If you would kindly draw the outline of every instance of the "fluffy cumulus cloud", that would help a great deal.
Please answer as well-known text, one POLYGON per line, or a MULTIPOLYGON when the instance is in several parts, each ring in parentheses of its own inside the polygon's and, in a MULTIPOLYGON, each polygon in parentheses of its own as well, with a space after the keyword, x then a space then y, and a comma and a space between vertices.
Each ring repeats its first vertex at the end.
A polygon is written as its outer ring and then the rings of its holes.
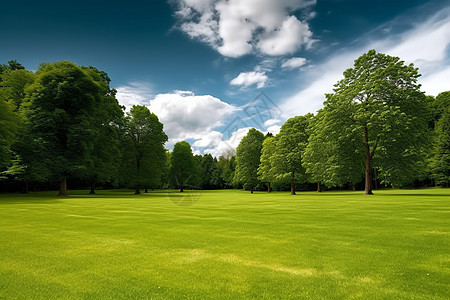
POLYGON ((294 69, 299 68, 306 64, 307 60, 305 58, 299 57, 294 57, 292 58, 287 60, 283 62, 283 63, 281 66, 282 68, 287 69, 294 69))
POLYGON ((238 57, 258 50, 265 54, 272 55, 282 55, 291 53, 303 46, 308 47, 312 44, 312 33, 306 20, 300 21, 292 12, 315 4, 316 0, 185 0, 175 0, 177 8, 175 15, 180 19, 180 29, 190 37, 207 43, 223 55, 229 57, 238 57))
POLYGON ((254 71, 250 72, 242 72, 236 77, 230 81, 230 84, 233 85, 246 87, 257 84, 257 88, 263 88, 267 82, 268 78, 265 74, 265 72, 257 71, 254 71))
POLYGON ((177 91, 173 93, 159 94, 149 102, 149 107, 150 111, 154 112, 164 125, 164 130, 169 138, 169 147, 175 143, 182 140, 191 139, 196 140, 193 146, 200 147, 205 147, 218 144, 222 138, 222 134, 212 129, 223 125, 224 119, 238 110, 238 108, 210 95, 196 95, 191 92, 177 91))
POLYGON ((376 41, 369 41, 351 51, 342 52, 331 56, 328 60, 316 65, 308 71, 308 77, 312 79, 307 85, 288 98, 283 100, 280 105, 285 118, 310 112, 314 112, 321 108, 325 99, 324 94, 331 92, 334 84, 343 77, 343 72, 352 66, 355 59, 370 49, 375 49, 380 52, 399 57, 407 63, 414 63, 422 75, 418 80, 422 85, 422 90, 427 94, 435 96, 441 92, 449 90, 450 66, 450 58, 448 50, 450 46, 450 7, 440 11, 424 22, 418 24, 408 31, 397 35, 392 35, 382 40, 376 41))

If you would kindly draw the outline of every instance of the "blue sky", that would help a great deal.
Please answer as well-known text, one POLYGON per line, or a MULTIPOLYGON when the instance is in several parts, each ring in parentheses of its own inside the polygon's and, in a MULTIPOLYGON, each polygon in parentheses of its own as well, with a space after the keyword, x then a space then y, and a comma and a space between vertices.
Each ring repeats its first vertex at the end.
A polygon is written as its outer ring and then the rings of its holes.
POLYGON ((0 31, 2 39, 0 50, 0 64, 15 58, 31 70, 37 69, 39 63, 70 60, 80 65, 91 65, 107 72, 112 80, 112 86, 118 90, 118 99, 123 105, 145 104, 160 118, 170 139, 168 147, 178 140, 188 140, 196 153, 211 153, 217 156, 234 147, 251 126, 276 133, 283 122, 289 117, 315 111, 322 106, 324 92, 330 92, 334 83, 342 77, 342 73, 358 56, 371 49, 397 56, 418 66, 422 75, 421 82, 426 93, 433 95, 450 89, 450 0, 419 1, 415 0, 327 0, 223 0, 85 1, 40 1, 19 0, 0 3, 0 31))

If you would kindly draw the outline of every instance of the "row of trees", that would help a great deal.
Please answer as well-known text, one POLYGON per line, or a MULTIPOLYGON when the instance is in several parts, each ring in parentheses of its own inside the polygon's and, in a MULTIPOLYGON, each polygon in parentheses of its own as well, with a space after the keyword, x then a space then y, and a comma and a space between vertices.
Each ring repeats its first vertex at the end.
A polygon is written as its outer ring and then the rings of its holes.
POLYGON ((166 153, 164 146, 167 138, 157 117, 144 106, 134 106, 125 116, 124 108, 119 105, 115 97, 116 91, 109 86, 110 80, 106 73, 91 67, 80 67, 70 62, 61 62, 50 64, 41 64, 35 73, 26 70, 18 62, 12 61, 0 68, 0 113, 1 131, 0 166, 3 180, 23 182, 24 191, 28 191, 28 182, 39 183, 58 180, 60 182, 59 195, 67 195, 67 178, 83 179, 90 184, 92 194, 97 184, 107 182, 136 187, 137 193, 141 186, 160 186, 166 153))
POLYGON ((450 92, 441 93, 436 99, 425 96, 416 80, 421 76, 412 64, 406 65, 399 58, 385 55, 372 50, 356 60, 353 68, 344 71, 344 78, 335 85, 334 93, 327 94, 324 106, 315 116, 309 114, 289 119, 281 128, 280 133, 273 137, 265 138, 262 133, 252 128, 237 148, 236 181, 253 191, 253 187, 264 182, 268 184, 270 191, 270 183, 289 182, 291 186, 291 194, 295 194, 295 183, 316 182, 319 192, 321 183, 331 188, 346 184, 355 185, 364 180, 365 194, 372 194, 372 185, 375 179, 382 184, 400 187, 405 186, 416 180, 434 179, 436 184, 448 185, 450 178, 450 140, 449 136, 450 92))
POLYGON ((106 184, 110 186, 133 187, 138 195, 141 189, 155 188, 188 185, 195 188, 211 189, 216 188, 228 188, 233 186, 235 162, 234 156, 229 154, 218 159, 214 158, 210 155, 193 155, 190 145, 186 142, 177 143, 172 154, 163 147, 168 139, 158 118, 144 106, 134 106, 126 114, 115 98, 116 91, 109 86, 110 80, 106 73, 91 67, 81 67, 69 62, 61 62, 50 64, 41 64, 36 72, 27 71, 21 64, 11 60, 7 65, 0 65, 0 177, 4 183, 22 182, 23 192, 27 192, 29 184, 40 185, 50 182, 59 181, 59 195, 67 195, 67 180, 81 181, 83 185, 90 185, 90 193, 95 193, 96 186, 106 184))
POLYGON ((414 65, 406 65, 399 58, 377 53, 373 49, 356 60, 353 68, 346 70, 343 78, 335 86, 334 92, 326 95, 324 106, 316 115, 297 116, 286 121, 277 136, 265 135, 252 128, 234 152, 230 152, 217 159, 208 154, 194 156, 188 142, 178 142, 171 153, 163 147, 168 139, 158 118, 144 106, 134 106, 126 114, 115 98, 116 91, 110 87, 107 74, 92 67, 81 67, 69 62, 41 64, 36 72, 31 72, 15 61, 0 66, 0 178, 6 183, 21 182, 25 192, 29 183, 38 184, 60 181, 59 195, 67 194, 67 178, 90 185, 93 194, 97 185, 106 184, 110 186, 133 187, 138 194, 142 189, 172 186, 208 189, 242 187, 251 190, 274 186, 283 189, 290 186, 291 194, 295 194, 296 185, 315 183, 320 191, 322 185, 329 188, 347 185, 354 186, 364 184, 366 194, 371 194, 373 182, 396 186, 406 186, 415 180, 431 180, 440 185, 449 185, 449 137, 450 91, 433 98, 422 93, 417 80, 420 75, 414 65))

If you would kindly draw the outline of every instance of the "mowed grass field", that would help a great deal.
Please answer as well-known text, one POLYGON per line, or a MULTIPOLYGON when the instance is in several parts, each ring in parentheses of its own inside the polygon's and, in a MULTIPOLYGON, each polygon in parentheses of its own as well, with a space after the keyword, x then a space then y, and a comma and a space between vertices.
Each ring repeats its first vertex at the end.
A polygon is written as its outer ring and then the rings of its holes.
POLYGON ((157 191, 136 196, 130 191, 98 191, 96 196, 87 195, 87 191, 71 191, 67 198, 55 197, 56 192, 43 192, 26 195, 0 194, 0 298, 13 299, 121 298, 126 299, 146 298, 159 299, 253 298, 350 299, 450 299, 450 189, 422 189, 375 191, 375 196, 365 196, 360 192, 302 192, 290 197, 289 192, 275 193, 234 191, 198 191, 181 194, 174 191, 157 191))

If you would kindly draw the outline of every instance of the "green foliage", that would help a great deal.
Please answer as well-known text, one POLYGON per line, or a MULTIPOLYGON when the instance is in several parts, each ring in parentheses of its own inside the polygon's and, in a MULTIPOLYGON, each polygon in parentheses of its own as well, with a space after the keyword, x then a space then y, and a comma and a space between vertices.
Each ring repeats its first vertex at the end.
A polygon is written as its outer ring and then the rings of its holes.
POLYGON ((366 170, 366 193, 371 193, 371 175, 375 166, 380 178, 385 183, 397 185, 405 185, 413 180, 423 173, 424 165, 424 147, 427 143, 429 113, 427 109, 427 99, 421 91, 417 79, 420 75, 417 69, 412 64, 406 65, 398 58, 378 53, 374 50, 370 50, 355 61, 354 67, 344 72, 344 78, 335 85, 334 93, 326 95, 327 99, 323 111, 322 121, 315 124, 319 127, 313 130, 320 136, 329 135, 329 141, 327 146, 334 150, 327 153, 331 166, 338 166, 338 169, 355 168, 346 178, 354 180, 357 170, 366 170))
POLYGON ((346 183, 358 183, 363 175, 363 169, 361 166, 364 161, 364 152, 360 151, 359 136, 354 132, 348 132, 346 128, 351 128, 350 119, 344 118, 339 118, 336 111, 329 112, 329 108, 323 108, 312 118, 309 128, 309 137, 302 161, 306 171, 309 181, 323 184, 329 187, 341 186, 346 183), (345 139, 340 135, 345 131, 347 135, 345 139), (334 123, 330 124, 331 120, 334 123))
POLYGON ((435 114, 436 118, 434 139, 430 162, 430 166, 432 175, 436 182, 436 184, 449 186, 450 180, 450 92, 446 92, 439 94, 434 102, 435 114))
POLYGON ((136 193, 139 193, 140 187, 144 186, 153 188, 161 185, 161 179, 165 165, 166 152, 164 148, 164 144, 168 139, 163 130, 163 124, 159 122, 157 116, 149 111, 145 106, 134 105, 127 114, 124 125, 124 138, 121 146, 122 152, 122 167, 121 169, 122 181, 128 185, 136 188, 136 193))
POLYGON ((287 120, 282 126, 279 133, 276 137, 276 144, 274 153, 272 155, 272 171, 277 181, 284 181, 302 183, 306 181, 306 177, 305 170, 302 165, 302 157, 307 145, 309 135, 308 128, 309 122, 312 117, 311 113, 306 115, 294 117, 287 120))
POLYGON ((271 183, 276 181, 276 174, 274 174, 274 170, 272 165, 273 161, 272 157, 276 150, 277 144, 277 137, 269 136, 265 138, 262 147, 260 160, 260 164, 258 168, 258 178, 263 182, 271 183))
MULTIPOLYGON (((93 139, 96 133, 96 113, 101 106, 103 93, 102 88, 97 81, 93 79, 92 74, 70 62, 62 62, 44 64, 39 67, 36 80, 27 90, 27 99, 31 104, 28 113, 30 124, 30 133, 40 149, 45 149, 45 153, 41 153, 47 168, 52 174, 54 179, 63 180, 68 177, 83 177, 89 165, 89 154, 93 144, 93 139)), ((63 187, 59 194, 65 194, 63 187)))
POLYGON ((190 184, 195 184, 196 180, 196 166, 193 155, 191 147, 189 143, 185 141, 180 141, 182 142, 177 142, 174 146, 171 158, 170 180, 173 185, 180 186, 182 191, 184 186, 190 184))
POLYGON ((260 164, 260 159, 262 147, 262 144, 264 140, 264 135, 259 131, 253 128, 248 131, 248 133, 241 141, 236 151, 236 160, 235 181, 240 184, 244 185, 244 188, 249 188, 253 193, 253 188, 257 186, 260 182, 258 178, 258 168, 260 164))
POLYGON ((120 130, 123 120, 123 109, 119 104, 115 96, 116 91, 109 86, 110 79, 105 72, 100 71, 93 67, 83 67, 84 71, 90 74, 94 81, 99 85, 101 90, 99 101, 92 113, 93 117, 92 129, 92 143, 89 149, 87 164, 84 176, 91 184, 92 192, 97 183, 117 183, 120 164, 120 144, 121 134, 120 130))
POLYGON ((18 123, 18 116, 13 112, 12 105, 0 98, 0 170, 6 167, 9 163, 11 158, 11 154, 10 147, 14 142, 15 138, 18 128, 17 121, 18 123))
POLYGON ((219 187, 220 183, 220 177, 219 170, 217 164, 217 160, 214 159, 211 154, 205 154, 202 159, 201 166, 201 187, 204 189, 211 189, 219 187))
MULTIPOLYGON (((5 72, 10 71, 25 69, 23 65, 19 63, 15 60, 10 60, 12 61, 8 61, 8 64, 0 64, 0 75, 5 72)), ((0 80, 1 82, 1 78, 0 76, 0 80)))
POLYGON ((222 187, 234 187, 235 185, 234 178, 235 174, 236 162, 236 157, 233 152, 233 154, 232 155, 220 156, 218 162, 218 167, 220 175, 220 179, 222 183, 222 187))
POLYGON ((33 72, 28 71, 24 69, 19 69, 15 70, 10 70, 3 72, 0 77, 1 79, 0 98, 12 104, 15 111, 19 111, 23 101, 25 100, 26 92, 27 87, 34 83, 36 76, 33 72))

